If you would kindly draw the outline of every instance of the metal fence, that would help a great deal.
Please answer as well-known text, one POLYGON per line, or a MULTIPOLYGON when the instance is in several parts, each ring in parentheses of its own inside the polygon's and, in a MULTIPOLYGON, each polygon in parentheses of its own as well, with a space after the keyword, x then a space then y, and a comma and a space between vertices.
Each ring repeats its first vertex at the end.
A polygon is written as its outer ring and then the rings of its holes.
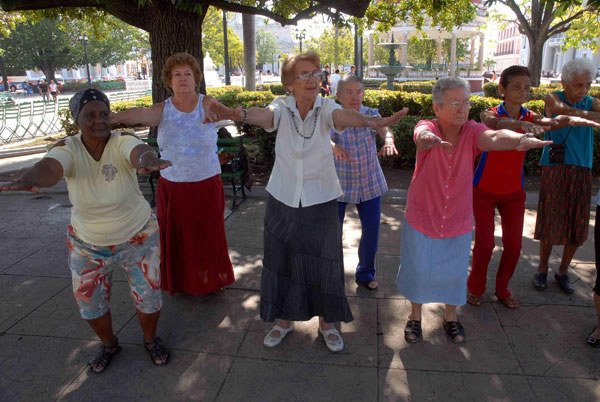
MULTIPOLYGON (((29 102, 25 101, 17 104, 5 104, 0 106, 0 143, 6 144, 50 135, 59 133, 63 131, 61 123, 61 111, 68 108, 70 98, 59 98, 57 101, 51 100, 46 101, 42 100, 29 102)), ((106 94, 112 102, 119 101, 132 100, 151 95, 151 90, 145 90, 141 91, 115 92, 106 94)))

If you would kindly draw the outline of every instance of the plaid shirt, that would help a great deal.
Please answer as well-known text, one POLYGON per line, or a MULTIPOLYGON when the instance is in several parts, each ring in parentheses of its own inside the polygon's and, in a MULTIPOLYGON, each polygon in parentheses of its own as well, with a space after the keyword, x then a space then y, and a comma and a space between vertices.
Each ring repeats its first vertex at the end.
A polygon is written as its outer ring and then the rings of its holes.
MULTIPOLYGON (((388 190, 387 184, 378 160, 376 144, 376 137, 377 133, 369 128, 350 128, 346 129, 343 133, 337 133, 332 130, 331 135, 332 140, 345 151, 354 162, 349 162, 341 160, 335 160, 336 171, 344 194, 337 201, 357 204, 380 196, 388 190)), ((372 116, 380 116, 377 109, 371 108, 361 105, 360 113, 372 116)))

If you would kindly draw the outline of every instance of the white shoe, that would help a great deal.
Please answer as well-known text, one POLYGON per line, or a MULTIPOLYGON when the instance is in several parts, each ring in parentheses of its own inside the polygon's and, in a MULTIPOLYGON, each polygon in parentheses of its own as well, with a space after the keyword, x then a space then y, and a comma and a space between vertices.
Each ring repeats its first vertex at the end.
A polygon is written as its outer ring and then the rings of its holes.
POLYGON ((293 324, 288 328, 283 328, 277 324, 267 333, 264 339, 264 345, 268 347, 274 347, 280 344, 285 336, 290 332, 294 330, 293 324), (272 331, 279 331, 280 336, 276 337, 271 336, 272 331))
POLYGON ((344 347, 344 343, 342 338, 336 328, 331 329, 323 331, 319 325, 319 332, 323 337, 325 342, 328 349, 333 352, 337 352, 341 351, 344 347), (334 335, 338 338, 335 340, 330 340, 328 335, 334 335))

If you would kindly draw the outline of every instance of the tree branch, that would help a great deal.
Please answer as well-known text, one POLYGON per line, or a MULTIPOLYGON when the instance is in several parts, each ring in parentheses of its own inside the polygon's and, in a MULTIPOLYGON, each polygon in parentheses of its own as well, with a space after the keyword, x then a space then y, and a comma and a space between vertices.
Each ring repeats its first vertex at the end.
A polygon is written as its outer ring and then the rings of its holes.
POLYGON ((499 2, 509 7, 513 12, 516 16, 520 26, 524 32, 523 33, 530 38, 534 36, 534 33, 531 27, 531 25, 527 20, 523 14, 519 6, 515 2, 514 0, 508 0, 499 2))
POLYGON ((228 11, 240 13, 260 15, 267 17, 283 25, 296 25, 299 20, 310 18, 316 13, 321 13, 332 16, 336 15, 328 9, 330 6, 321 4, 310 6, 309 8, 299 11, 295 17, 291 18, 286 18, 267 9, 260 9, 256 7, 242 5, 240 4, 230 3, 225 0, 210 0, 210 4, 218 8, 228 11))
POLYGON ((564 20, 556 24, 551 28, 550 27, 549 32, 550 36, 560 33, 564 32, 569 29, 570 29, 570 24, 573 20, 577 19, 582 16, 585 11, 589 10, 585 9, 578 12, 564 20))

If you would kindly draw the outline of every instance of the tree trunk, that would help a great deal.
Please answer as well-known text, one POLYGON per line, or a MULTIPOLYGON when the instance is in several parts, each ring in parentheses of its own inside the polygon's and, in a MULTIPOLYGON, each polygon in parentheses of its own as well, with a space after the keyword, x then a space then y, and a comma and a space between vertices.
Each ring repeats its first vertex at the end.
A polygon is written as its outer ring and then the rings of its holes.
MULTIPOLYGON (((203 70, 202 43, 202 25, 207 9, 200 14, 194 14, 178 10, 168 1, 154 1, 146 3, 149 12, 148 29, 152 52, 153 102, 161 102, 170 95, 161 78, 162 70, 167 58, 171 55, 178 52, 187 52, 196 58, 202 72, 203 70)), ((207 93, 203 76, 198 88, 201 93, 207 93)))
POLYGON ((537 40, 532 40, 532 38, 529 38, 530 50, 528 64, 528 68, 531 75, 532 86, 536 87, 540 85, 540 81, 543 58, 543 49, 545 40, 540 38, 536 38, 537 40))
POLYGON ((245 87, 247 91, 256 91, 256 76, 255 78, 256 62, 255 17, 256 16, 248 14, 242 14, 243 32, 244 55, 246 84, 245 87))

